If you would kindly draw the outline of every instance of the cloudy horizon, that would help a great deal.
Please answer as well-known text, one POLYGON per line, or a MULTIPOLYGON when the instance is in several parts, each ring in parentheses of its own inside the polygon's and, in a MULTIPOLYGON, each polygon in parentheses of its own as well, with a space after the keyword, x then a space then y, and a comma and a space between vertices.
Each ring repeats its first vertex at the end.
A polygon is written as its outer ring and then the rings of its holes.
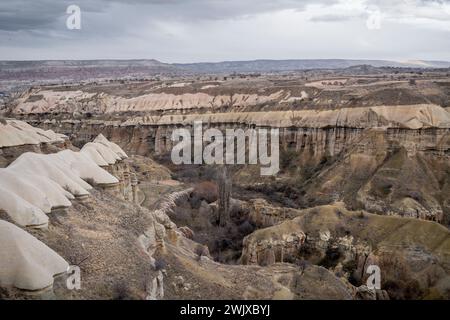
POLYGON ((450 61, 450 0, 401 0, 397 1, 379 0, 240 0, 149 0, 111 0, 59 0, 3 0, 0 4, 0 60, 62 60, 117 59, 153 59, 168 63, 210 62, 241 60, 270 59, 369 59, 403 61, 410 60, 431 60, 450 61), (69 30, 66 26, 67 15, 66 10, 69 5, 78 5, 81 10, 81 30, 69 30))

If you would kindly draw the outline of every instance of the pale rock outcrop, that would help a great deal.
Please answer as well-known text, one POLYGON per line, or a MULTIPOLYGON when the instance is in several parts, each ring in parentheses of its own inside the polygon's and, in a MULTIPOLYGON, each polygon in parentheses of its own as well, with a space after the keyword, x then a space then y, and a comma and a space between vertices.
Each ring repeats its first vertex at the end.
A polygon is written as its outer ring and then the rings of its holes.
POLYGON ((54 276, 66 272, 69 266, 67 262, 55 252, 43 243, 28 233, 10 223, 0 220, 0 287, 13 287, 25 290, 37 290, 44 289, 53 285, 54 276))
MULTIPOLYGON (((42 228, 48 226, 48 218, 45 213, 50 213, 53 209, 70 206, 74 196, 80 197, 89 195, 89 190, 93 188, 86 180, 101 185, 118 184, 119 180, 98 165, 86 154, 69 150, 65 150, 54 154, 24 153, 20 156, 6 168, 0 170, 0 212, 5 212, 14 223, 20 226, 42 228)), ((12 287, 25 290, 39 290, 44 289, 53 285, 53 276, 67 271, 68 265, 60 256, 37 239, 23 230, 8 222, 0 220, 0 287, 5 288, 12 287)), ((100 157, 106 156, 110 162, 115 163, 128 156, 116 145, 108 143, 106 139, 100 137, 98 142, 93 144, 99 152, 100 157)), ((161 224, 155 233, 161 239, 160 229, 165 229, 161 224)))
POLYGON ((94 141, 94 143, 99 143, 106 146, 107 147, 115 153, 120 156, 122 160, 128 158, 127 154, 123 151, 121 147, 115 143, 112 142, 107 139, 103 134, 99 134, 94 141))
MULTIPOLYGON (((33 184, 33 181, 29 181, 25 176, 19 175, 14 171, 6 169, 0 169, 0 180, 2 188, 3 188, 18 195, 27 202, 32 204, 41 210, 46 213, 50 213, 52 206, 49 200, 46 196, 45 191, 39 185, 33 184)), ((4 204, 0 204, 0 208, 3 208, 4 204)))
MULTIPOLYGON (((6 172, 13 175, 13 179, 20 180, 33 187, 38 189, 38 195, 42 196, 44 193, 44 199, 45 203, 43 207, 39 206, 45 213, 50 213, 51 209, 69 207, 71 204, 69 200, 73 200, 74 196, 69 192, 65 190, 57 183, 46 176, 38 173, 23 172, 13 168, 4 169, 5 173, 6 172)), ((25 194, 24 189, 20 189, 15 192, 20 192, 23 198, 28 198, 31 196, 25 194)), ((37 203, 39 202, 31 201, 33 203, 37 203)))
POLYGON ((50 130, 45 130, 38 128, 33 127, 30 125, 22 121, 12 120, 6 120, 6 124, 0 123, 0 148, 17 146, 26 145, 37 145, 41 143, 49 143, 64 142, 67 137, 61 134, 58 134, 50 130))
POLYGON ((157 276, 147 283, 146 288, 147 294, 146 300, 160 300, 164 298, 164 276, 162 272, 160 271, 159 270, 157 276))
POLYGON ((306 239, 306 235, 303 231, 297 230, 294 228, 288 228, 281 233, 272 233, 267 237, 261 238, 249 236, 244 238, 243 245, 243 250, 241 260, 242 264, 249 264, 270 265, 279 262, 284 262, 289 260, 299 252, 306 239))
POLYGON ((306 110, 286 111, 252 112, 209 113, 203 114, 148 116, 132 118, 124 122, 121 126, 138 125, 173 125, 177 124, 192 125, 195 120, 213 124, 222 123, 231 123, 252 124, 258 126, 267 126, 284 128, 288 127, 315 128, 338 127, 363 128, 374 127, 415 129, 428 128, 450 128, 450 114, 443 108, 437 105, 429 104, 419 104, 415 105, 378 106, 368 107, 344 108, 328 110, 306 110))
POLYGON ((16 223, 21 226, 26 226, 43 227, 47 225, 48 220, 43 213, 50 213, 52 209, 72 206, 69 200, 74 199, 73 193, 77 196, 84 195, 89 195, 88 191, 71 179, 70 175, 71 171, 69 166, 62 170, 56 167, 51 167, 52 159, 52 155, 42 155, 30 153, 24 154, 6 169, 0 169, 0 188, 6 191, 2 197, 7 197, 4 201, 0 201, 0 209, 6 212, 12 219, 16 223), (41 158, 36 161, 37 157, 41 158))
POLYGON ((14 222, 21 226, 28 227, 26 226, 45 227, 48 225, 48 218, 44 212, 40 209, 19 196, 15 193, 9 190, 4 186, 0 186, 0 211, 2 210, 6 212, 14 222))
POLYGON ((79 151, 87 156, 97 164, 98 166, 103 167, 107 167, 109 164, 97 150, 93 145, 89 145, 89 146, 86 145, 79 151))
POLYGON ((104 166, 105 161, 107 165, 111 165, 123 159, 116 153, 103 144, 94 142, 90 142, 83 146, 80 152, 85 153, 100 166, 104 166), (98 153, 103 160, 102 162, 99 158, 96 153, 98 153))
POLYGON ((178 94, 166 93, 151 93, 129 98, 102 93, 98 95, 81 91, 62 91, 41 90, 28 93, 35 96, 40 95, 43 99, 29 101, 27 96, 20 99, 18 106, 13 110, 17 113, 44 113, 56 111, 61 112, 68 112, 72 113, 81 111, 107 113, 134 111, 153 111, 160 110, 206 108, 211 109, 227 106, 248 106, 277 101, 286 96, 286 92, 282 90, 268 95, 256 94, 252 93, 244 94, 239 93, 235 94, 211 95, 203 92, 178 94), (85 100, 90 102, 86 105, 85 100))
POLYGON ((69 165, 70 165, 71 169, 78 173, 81 178, 85 180, 92 179, 94 183, 99 184, 110 184, 119 183, 118 179, 110 174, 105 170, 101 168, 90 158, 85 154, 80 152, 76 152, 69 150, 65 150, 51 156, 59 158, 69 165))
MULTIPOLYGON (((71 207, 71 201, 76 197, 87 197, 92 187, 87 181, 100 185, 114 185, 119 183, 118 179, 99 166, 86 154, 69 150, 65 150, 58 153, 47 155, 27 152, 19 157, 5 169, 0 169, 0 189, 2 193, 0 197, 0 210, 5 212, 11 218, 14 223, 25 227, 29 226, 42 228, 48 226, 48 219, 45 213, 50 213, 53 209, 71 207)), ((106 154, 110 158, 120 159, 127 156, 119 147, 108 143, 106 139, 100 138, 103 144, 97 143, 93 144, 102 150, 102 154, 106 154), (118 151, 120 155, 111 150, 107 145, 118 151)), ((98 152, 99 157, 103 156, 98 152)))
MULTIPOLYGON (((165 249, 164 240, 166 236, 166 230, 164 226, 158 222, 154 220, 152 226, 146 230, 143 234, 138 237, 137 242, 140 248, 149 256, 150 260, 150 265, 154 267, 156 262, 153 256, 158 250, 161 250, 165 249)), ((153 214, 151 218, 156 218, 153 214)))
MULTIPOLYGON (((12 165, 5 169, 0 169, 0 188, 2 192, 0 204, 0 209, 6 212, 16 224, 23 226, 28 226, 43 227, 47 225, 48 219, 44 213, 50 213, 52 209, 71 206, 69 199, 74 199, 73 195, 52 179, 48 172, 39 170, 31 170, 33 166, 28 169, 24 168, 25 162, 21 166, 16 166, 12 165)), ((31 157, 38 154, 30 154, 26 157, 31 157)))
POLYGON ((152 266, 155 266, 155 260, 153 256, 158 250, 164 250, 165 246, 164 241, 167 237, 173 243, 177 242, 180 237, 184 237, 184 233, 178 229, 175 223, 171 221, 168 215, 177 205, 176 203, 182 199, 187 199, 192 192, 194 188, 189 188, 185 190, 172 193, 166 196, 157 209, 151 212, 150 214, 153 219, 153 225, 149 228, 141 235, 138 238, 138 244, 143 251, 150 257, 150 262, 152 266))
POLYGON ((261 228, 269 227, 286 220, 294 217, 298 214, 298 210, 282 207, 275 207, 269 204, 265 199, 258 199, 252 199, 248 202, 244 202, 240 205, 241 209, 245 210, 248 214, 248 219, 257 226, 261 228))
POLYGON ((92 188, 89 184, 80 178, 76 173, 71 170, 69 165, 65 163, 61 160, 51 156, 32 153, 24 153, 10 165, 7 169, 12 169, 18 172, 22 172, 33 173, 38 172, 42 175, 46 176, 54 181, 71 193, 76 196, 87 196, 92 188))

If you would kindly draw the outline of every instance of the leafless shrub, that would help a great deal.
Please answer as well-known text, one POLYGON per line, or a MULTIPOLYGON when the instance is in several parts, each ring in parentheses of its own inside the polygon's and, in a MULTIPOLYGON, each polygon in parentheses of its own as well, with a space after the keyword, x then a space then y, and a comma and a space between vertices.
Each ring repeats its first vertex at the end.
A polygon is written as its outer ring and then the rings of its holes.
POLYGON ((418 299, 422 298, 425 292, 421 288, 419 283, 415 278, 405 258, 395 253, 386 253, 381 255, 378 264, 382 272, 381 283, 382 288, 388 292, 390 298, 395 300, 414 299, 418 299))
POLYGON ((199 201, 204 200, 208 203, 212 203, 218 199, 218 187, 216 183, 212 181, 205 181, 200 183, 199 183, 195 186, 193 191, 192 194, 192 198, 197 200, 199 201))

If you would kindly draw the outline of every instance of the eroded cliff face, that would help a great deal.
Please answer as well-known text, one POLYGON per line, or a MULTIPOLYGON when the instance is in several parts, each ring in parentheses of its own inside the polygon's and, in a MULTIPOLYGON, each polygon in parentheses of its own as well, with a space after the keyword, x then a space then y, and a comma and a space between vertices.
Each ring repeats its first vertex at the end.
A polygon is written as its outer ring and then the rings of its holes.
MULTIPOLYGON (((309 126, 303 126, 290 122, 288 126, 274 124, 268 127, 280 128, 280 142, 283 147, 302 151, 306 150, 313 156, 319 157, 328 155, 333 156, 343 151, 345 147, 354 144, 362 135, 366 129, 376 128, 384 133, 392 145, 396 143, 405 147, 412 156, 417 152, 431 152, 437 155, 447 155, 449 148, 447 137, 450 125, 450 114, 448 114, 449 122, 439 122, 435 125, 427 126, 423 122, 418 129, 405 128, 398 124, 389 126, 368 125, 362 124, 353 127, 346 123, 341 126, 327 122, 317 127, 307 122, 309 126)), ((182 127, 192 130, 194 121, 203 121, 205 129, 211 127, 223 130, 232 129, 267 128, 267 124, 251 119, 216 119, 213 123, 209 117, 197 116, 188 120, 178 121, 174 119, 160 123, 156 121, 127 121, 69 120, 53 121, 29 120, 30 123, 46 128, 52 128, 70 136, 76 144, 90 139, 101 133, 111 139, 120 143, 128 152, 142 155, 169 152, 173 144, 171 138, 173 130, 182 127)), ((276 117, 269 112, 267 117, 276 117)), ((291 115, 288 113, 282 117, 291 115)))
POLYGON ((297 217, 255 232, 245 238, 241 261, 246 264, 269 265, 280 262, 289 262, 304 265, 310 263, 322 265, 344 278, 348 279, 355 285, 362 285, 368 276, 366 272, 369 265, 378 265, 383 271, 382 287, 389 291, 390 298, 398 298, 401 293, 389 285, 389 281, 402 281, 403 289, 408 288, 415 290, 414 295, 423 296, 436 294, 448 298, 448 264, 450 239, 448 229, 433 222, 373 215, 363 211, 353 212, 346 209, 340 202, 336 204, 297 211, 297 217), (430 279, 430 271, 433 275, 430 279))
MULTIPOLYGON (((106 143, 104 137, 99 137, 89 146, 96 147, 101 159, 92 154, 90 166, 96 166, 96 173, 101 172, 111 178, 108 183, 98 183, 97 176, 83 176, 87 183, 93 185, 89 193, 82 197, 72 197, 71 205, 49 213, 49 228, 36 230, 25 226, 21 229, 1 220, 5 247, 0 245, 0 256, 10 257, 18 254, 18 250, 24 255, 24 259, 0 259, 8 274, 1 274, 0 298, 31 299, 53 298, 68 299, 126 299, 202 298, 281 299, 357 299, 355 288, 324 268, 312 265, 300 271, 295 266, 285 265, 264 267, 239 265, 231 266, 220 264, 212 260, 206 248, 186 237, 186 228, 179 228, 167 215, 176 208, 178 202, 186 200, 192 192, 192 188, 170 193, 159 199, 154 211, 141 206, 133 191, 136 173, 143 177, 143 172, 134 171, 147 167, 144 159, 122 158, 123 153, 116 153, 116 158, 108 157, 115 147, 104 153, 100 141, 106 143), (67 278, 65 272, 69 264, 82 268, 81 278, 82 286, 80 290, 69 290, 65 285, 67 278), (109 163, 101 167, 112 173, 113 177, 97 167, 97 163, 109 163), (36 271, 34 259, 44 266, 36 271), (20 289, 38 290, 26 293, 20 289), (200 256, 198 246, 203 249, 200 256), (42 263, 42 256, 47 257, 42 263)), ((34 157, 53 157, 40 154, 42 144, 37 142, 34 157)), ((52 173, 54 169, 48 159, 49 171, 45 173, 56 179, 52 173)), ((58 150, 65 155, 76 153, 70 150, 58 150)), ((13 155, 20 158, 22 149, 17 149, 13 155)), ((164 177, 168 174, 165 170, 158 176, 164 177)), ((158 175, 146 178, 148 183, 158 175)), ((74 165, 65 171, 76 170, 74 165)), ((40 181, 33 181, 38 188, 40 181)), ((7 186, 2 179, 1 187, 7 186)), ((147 193, 154 194, 156 188, 147 193)), ((34 200, 41 199, 39 194, 34 200)), ((21 194, 25 190, 16 190, 21 194)), ((85 147, 80 152, 87 152, 85 147)))
POLYGON ((254 93, 242 94, 238 93, 234 94, 218 94, 214 95, 203 92, 175 94, 162 92, 145 94, 134 97, 125 97, 112 95, 104 93, 92 93, 79 90, 73 91, 65 91, 41 90, 39 89, 26 92, 18 101, 18 105, 13 111, 18 114, 68 113, 96 113, 139 112, 143 111, 147 112, 156 111, 178 110, 178 111, 201 108, 210 109, 217 109, 223 107, 228 107, 237 106, 244 107, 277 101, 288 96, 287 93, 281 90, 270 94, 258 94, 254 93))
MULTIPOLYGON (((294 182, 303 194, 299 199, 301 206, 307 206, 341 200, 356 208, 363 208, 371 212, 382 214, 393 214, 437 221, 447 225, 450 221, 450 215, 448 199, 450 195, 449 184, 449 163, 450 148, 449 129, 445 127, 430 127, 417 129, 394 127, 346 127, 332 126, 316 127, 280 127, 280 141, 281 157, 290 156, 296 168, 290 177, 300 177, 294 182)), ((93 120, 71 121, 62 121, 30 122, 46 129, 52 129, 69 136, 75 145, 81 146, 101 133, 124 148, 128 153, 147 156, 152 155, 169 155, 174 143, 170 140, 173 130, 180 127, 179 123, 158 125, 145 123, 132 125, 116 122, 101 122, 93 120)), ((248 123, 225 123, 207 123, 203 128, 213 127, 221 130, 241 128, 245 130, 258 127, 248 123)), ((245 181, 244 186, 256 182, 258 178, 254 181, 245 181)), ((192 125, 185 127, 192 130, 192 125)))
MULTIPOLYGON (((212 87, 197 87, 192 84, 183 84, 182 88, 150 86, 145 90, 140 86, 129 91, 117 88, 118 92, 106 87, 68 89, 60 88, 32 89, 16 101, 13 112, 26 118, 31 124, 67 135, 75 146, 80 147, 101 133, 124 148, 130 154, 167 156, 173 147, 172 132, 178 128, 187 128, 192 134, 194 121, 202 121, 203 129, 216 128, 223 132, 227 129, 278 128, 280 132, 281 169, 279 184, 285 181, 294 195, 284 195, 294 199, 296 206, 306 207, 340 200, 357 209, 361 208, 378 214, 407 216, 436 221, 445 224, 450 223, 449 195, 450 115, 446 109, 432 102, 445 100, 445 90, 437 83, 426 81, 413 87, 401 82, 381 83, 376 86, 343 85, 327 87, 315 82, 295 87, 263 83, 256 86, 231 87, 231 83, 220 83, 212 87)), ((240 185, 249 186, 261 180, 257 175, 244 174, 248 167, 240 171, 245 178, 238 181, 240 185)))
POLYGON ((97 86, 82 86, 71 88, 35 88, 26 92, 12 104, 11 112, 41 127, 54 129, 69 135, 77 146, 91 140, 99 133, 104 133, 108 138, 118 142, 131 154, 147 155, 152 153, 161 154, 168 152, 172 148, 171 135, 173 129, 181 127, 192 129, 194 121, 203 121, 204 127, 227 128, 271 127, 280 129, 281 144, 285 147, 304 152, 306 157, 334 156, 359 139, 366 129, 383 128, 392 144, 397 142, 406 148, 410 154, 419 151, 434 151, 444 155, 448 150, 448 140, 442 140, 450 127, 450 114, 442 107, 434 102, 432 93, 444 97, 446 92, 437 83, 427 82, 412 88, 400 83, 387 84, 382 82, 379 87, 348 86, 317 89, 315 83, 293 87, 278 81, 272 83, 268 81, 248 84, 225 82, 206 89, 190 84, 185 84, 179 88, 154 84, 146 84, 128 88, 97 86), (401 100, 384 92, 398 90, 400 97, 414 94, 423 98, 401 100), (360 104, 351 104, 342 97, 348 95, 360 98, 360 104), (386 99, 375 99, 378 94, 386 99))
POLYGON ((322 170, 320 170, 306 181, 302 186, 304 193, 301 201, 305 204, 312 202, 319 197, 324 203, 342 200, 354 209, 363 209, 380 214, 406 216, 436 221, 445 224, 449 222, 448 202, 449 190, 448 185, 449 177, 447 173, 449 168, 448 141, 448 130, 425 130, 421 132, 396 130, 386 131, 373 129, 368 130, 322 170))

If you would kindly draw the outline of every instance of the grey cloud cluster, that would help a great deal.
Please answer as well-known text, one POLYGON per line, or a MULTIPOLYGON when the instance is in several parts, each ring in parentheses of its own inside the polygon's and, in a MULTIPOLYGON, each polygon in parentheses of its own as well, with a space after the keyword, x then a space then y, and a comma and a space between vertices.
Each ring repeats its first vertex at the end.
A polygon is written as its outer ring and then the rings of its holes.
POLYGON ((109 12, 115 5, 119 5, 124 11, 125 19, 128 11, 132 12, 137 8, 141 13, 145 13, 149 17, 155 17, 182 20, 202 19, 213 20, 228 19, 248 15, 284 9, 295 9, 300 10, 310 3, 332 3, 338 0, 323 0, 317 1, 307 0, 185 0, 81 0, 1 0, 0 5, 0 30, 14 31, 43 29, 51 27, 63 17, 67 6, 75 4, 81 7, 84 13, 88 14, 98 12, 109 12))
POLYGON ((209 61, 266 58, 276 59, 291 58, 421 58, 450 60, 450 0, 0 0, 0 59, 71 59, 116 58, 155 58, 167 62, 209 61), (77 31, 67 30, 65 26, 66 8, 71 4, 79 5, 82 11, 82 30, 77 31), (371 32, 366 28, 366 18, 374 11, 380 11, 382 29, 371 32))
POLYGON ((66 8, 71 4, 76 4, 83 7, 83 11, 90 12, 101 11, 107 1, 101 0, 95 0, 93 1, 83 0, 3 0, 0 3, 0 30, 12 31, 35 30, 40 30, 50 28, 66 14, 66 8))
POLYGON ((440 10, 439 5, 449 3, 450 0, 1 0, 0 5, 0 30, 12 31, 31 30, 40 30, 50 28, 65 17, 65 10, 69 4, 75 4, 81 7, 84 13, 88 16, 92 13, 105 13, 114 14, 114 7, 120 7, 124 16, 111 16, 109 20, 111 24, 123 20, 127 24, 133 24, 133 11, 136 18, 144 17, 155 19, 180 21, 233 19, 268 12, 273 12, 285 9, 290 9, 302 11, 309 5, 320 6, 325 9, 330 7, 333 12, 324 11, 322 15, 319 11, 310 17, 310 21, 339 21, 352 19, 360 17, 375 7, 388 16, 424 17, 433 20, 448 20, 450 12, 440 10))

